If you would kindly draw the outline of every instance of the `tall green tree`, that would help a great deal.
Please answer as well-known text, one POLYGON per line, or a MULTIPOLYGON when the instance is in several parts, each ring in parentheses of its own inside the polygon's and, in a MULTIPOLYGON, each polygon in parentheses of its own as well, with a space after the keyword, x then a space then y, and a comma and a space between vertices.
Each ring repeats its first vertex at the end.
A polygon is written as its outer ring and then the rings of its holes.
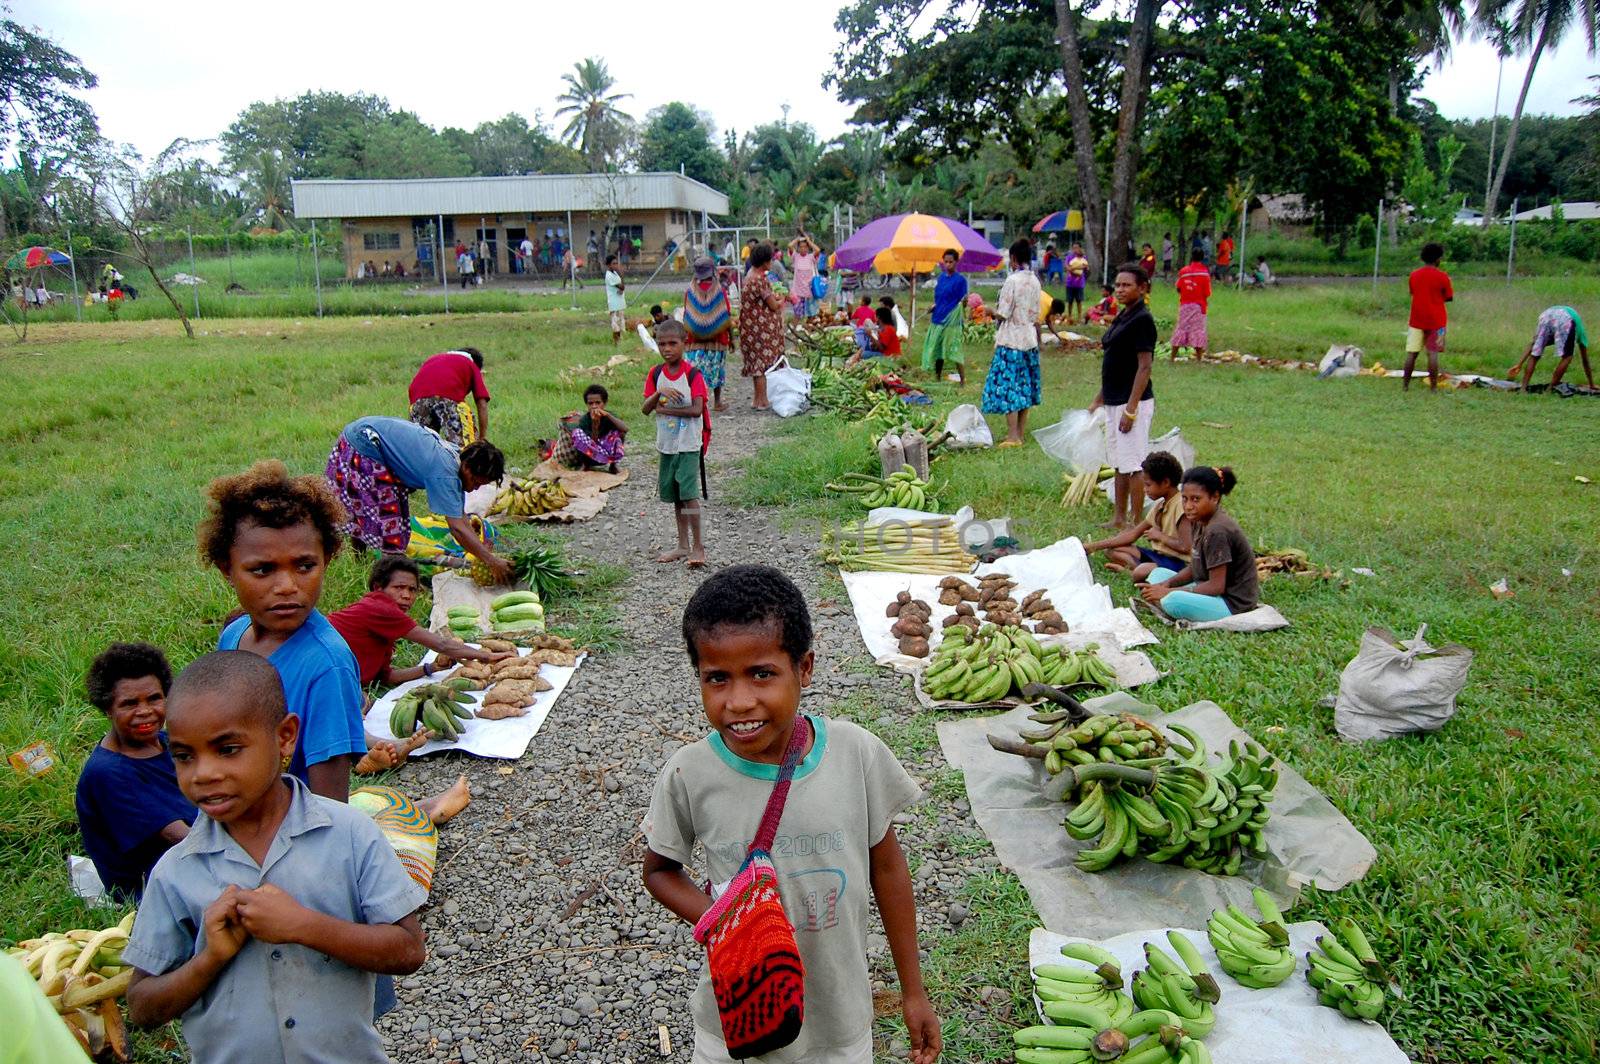
POLYGON ((536 112, 531 122, 520 114, 510 113, 494 121, 481 123, 470 132, 453 128, 444 129, 442 134, 451 147, 469 157, 474 175, 497 176, 539 173, 577 173, 586 168, 580 155, 554 140, 540 114, 536 112))
POLYGON ((241 220, 245 225, 259 225, 278 232, 291 227, 290 217, 292 212, 288 171, 280 152, 272 150, 262 150, 244 176, 241 191, 246 201, 246 210, 241 220))
POLYGON ((349 170, 348 159, 359 155, 371 129, 389 120, 393 113, 386 99, 366 94, 345 94, 333 92, 308 92, 291 100, 258 101, 248 105, 220 136, 223 164, 233 173, 246 173, 261 151, 277 151, 285 161, 291 179, 343 176, 377 176, 336 174, 334 170, 349 170))
POLYGON ((626 141, 633 118, 618 105, 632 94, 614 92, 615 83, 603 59, 589 57, 575 64, 573 71, 562 75, 567 88, 556 100, 561 104, 554 114, 559 118, 565 116, 570 118, 562 134, 564 140, 579 149, 592 169, 603 170, 618 159, 626 141))
POLYGON ((640 134, 636 162, 641 171, 683 171, 688 177, 720 188, 726 180, 725 162, 715 144, 714 129, 710 116, 686 103, 672 102, 649 111, 640 134))
POLYGON ((48 145, 62 150, 83 147, 98 134, 94 111, 74 93, 96 87, 97 79, 76 56, 10 18, 8 9, 0 6, 0 154, 9 150, 14 142, 48 145))
POLYGON ((1500 196, 1516 145, 1523 112, 1534 75, 1545 50, 1559 45, 1569 32, 1575 29, 1581 34, 1588 54, 1593 56, 1600 45, 1600 28, 1596 15, 1596 0, 1478 0, 1475 19, 1484 27, 1504 26, 1509 30, 1507 40, 1517 53, 1528 55, 1528 65, 1512 115, 1493 181, 1486 199, 1485 221, 1498 216, 1500 196))

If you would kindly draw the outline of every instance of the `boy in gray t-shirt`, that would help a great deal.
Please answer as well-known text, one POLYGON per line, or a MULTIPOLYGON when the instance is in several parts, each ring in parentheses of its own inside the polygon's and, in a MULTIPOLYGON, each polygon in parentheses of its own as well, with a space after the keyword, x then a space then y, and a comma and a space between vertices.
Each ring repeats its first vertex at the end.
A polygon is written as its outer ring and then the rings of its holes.
MULTIPOLYGON (((933 1064, 941 1049, 940 1027, 921 980, 912 889, 905 858, 893 828, 893 818, 919 798, 920 791, 881 740, 853 723, 809 715, 810 745, 797 767, 771 850, 785 911, 792 926, 805 970, 804 1021, 795 1042, 754 1059, 785 1064, 871 1064, 872 997, 867 962, 870 885, 898 971, 913 1064, 933 1064)), ((702 583, 684 611, 683 634, 713 734, 674 753, 661 772, 642 829, 649 846, 644 861, 644 885, 657 900, 689 923, 696 923, 739 870, 761 818, 796 723, 802 689, 809 685, 814 662, 811 624, 802 594, 788 578, 771 567, 742 565, 722 570, 702 583), (701 889, 685 870, 699 843, 712 891, 701 889)), ((729 1062, 707 966, 692 999, 696 1064, 729 1062)))

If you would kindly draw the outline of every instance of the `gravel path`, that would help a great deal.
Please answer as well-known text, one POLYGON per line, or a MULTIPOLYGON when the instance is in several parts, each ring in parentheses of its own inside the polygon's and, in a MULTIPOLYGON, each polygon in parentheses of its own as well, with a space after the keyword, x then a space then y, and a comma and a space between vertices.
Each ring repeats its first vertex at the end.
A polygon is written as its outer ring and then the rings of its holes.
MULTIPOLYGON (((378 1025, 396 1064, 431 1061, 687 1061, 693 1038, 687 1005, 703 956, 686 926, 648 896, 639 880, 643 843, 638 831, 659 768, 674 750, 708 730, 678 632, 682 607, 702 577, 681 566, 652 562, 671 537, 670 512, 655 497, 655 456, 642 447, 629 458, 633 473, 597 519, 570 529, 571 553, 626 565, 632 573, 618 591, 626 640, 623 652, 593 658, 576 676, 522 760, 514 763, 445 755, 425 758, 408 771, 404 784, 413 794, 431 793, 465 771, 476 795, 471 806, 443 831, 433 894, 422 915, 430 956, 422 970, 398 982, 400 1006, 378 1025), (660 1053, 659 1028, 670 1035, 670 1054, 660 1053)), ((726 501, 738 472, 725 457, 752 453, 772 427, 772 418, 749 410, 747 382, 730 374, 729 412, 717 416, 705 539, 710 567, 755 561, 775 565, 796 578, 814 610, 818 665, 805 705, 815 712, 849 696, 877 703, 884 725, 911 711, 909 695, 888 671, 871 667, 847 608, 821 596, 822 569, 804 530, 782 535, 767 510, 730 508, 726 501)), ((998 864, 991 851, 958 858, 945 841, 980 834, 962 799, 901 816, 901 838, 912 861, 924 949, 967 914, 959 892, 968 874, 998 864)), ((925 788, 946 766, 937 747, 907 757, 906 767, 925 788)), ((893 971, 881 933, 870 939, 876 991, 893 984, 893 971)), ((899 1040, 878 1047, 884 1060, 905 1054, 899 1040)))

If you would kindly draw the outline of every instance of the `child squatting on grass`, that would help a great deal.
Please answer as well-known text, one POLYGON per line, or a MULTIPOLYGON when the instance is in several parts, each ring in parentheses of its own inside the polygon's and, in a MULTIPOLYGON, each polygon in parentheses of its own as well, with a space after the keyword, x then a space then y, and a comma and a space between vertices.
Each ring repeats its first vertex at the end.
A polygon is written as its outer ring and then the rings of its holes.
POLYGON ((658 327, 656 339, 662 361, 647 374, 642 412, 656 418, 656 446, 660 456, 658 487, 660 498, 674 506, 678 546, 656 557, 658 563, 669 563, 685 559, 690 568, 704 567, 705 557, 701 532, 701 509, 704 448, 709 437, 706 403, 709 393, 702 373, 683 358, 688 333, 682 323, 669 319, 658 327))
POLYGON ((1221 508, 1221 496, 1231 493, 1237 482, 1231 468, 1198 466, 1185 471, 1180 489, 1184 514, 1194 528, 1191 562, 1176 571, 1162 567, 1154 568, 1139 587, 1142 598, 1175 619, 1200 622, 1214 621, 1252 610, 1259 605, 1259 585, 1253 550, 1238 523, 1221 508))
POLYGON ((1192 549, 1192 524, 1183 513, 1179 487, 1183 471, 1176 458, 1168 452, 1158 451, 1147 455, 1142 464, 1145 497, 1156 501, 1140 521, 1111 537, 1087 544, 1084 549, 1090 554, 1105 550, 1107 568, 1113 571, 1129 571, 1136 581, 1143 581, 1158 567, 1175 572, 1184 567, 1192 549), (1137 541, 1143 536, 1152 547, 1137 546, 1137 541))
POLYGON ((130 1021, 152 1027, 182 1017, 184 1035, 196 1062, 322 1060, 387 1063, 374 1023, 375 973, 409 975, 425 961, 424 936, 415 912, 427 896, 406 871, 377 826, 355 808, 313 794, 298 778, 282 774, 299 743, 299 718, 287 712, 282 685, 272 665, 252 652, 221 651, 200 658, 181 673, 172 687, 167 723, 180 788, 201 812, 188 836, 165 854, 154 869, 123 957, 135 970, 127 993, 130 1021))
MULTIPOLYGON (((795 1042, 753 1060, 815 1064, 871 1064, 873 1011, 867 957, 870 882, 897 970, 913 1064, 932 1064, 941 1052, 940 1025, 921 982, 915 908, 906 861, 892 819, 918 799, 920 791, 881 740, 853 723, 798 712, 803 689, 810 685, 814 663, 811 622, 803 595, 791 580, 772 567, 741 565, 721 570, 700 585, 685 609, 681 628, 712 734, 675 752, 659 775, 642 829, 648 846, 643 865, 644 887, 661 903, 691 925, 699 921, 742 866, 796 727, 809 730, 771 849, 783 903, 804 965, 804 1021, 795 1042), (703 847, 710 882, 703 888, 685 870, 697 843, 703 847)), ((696 1064, 729 1061, 707 965, 692 998, 696 1064)))

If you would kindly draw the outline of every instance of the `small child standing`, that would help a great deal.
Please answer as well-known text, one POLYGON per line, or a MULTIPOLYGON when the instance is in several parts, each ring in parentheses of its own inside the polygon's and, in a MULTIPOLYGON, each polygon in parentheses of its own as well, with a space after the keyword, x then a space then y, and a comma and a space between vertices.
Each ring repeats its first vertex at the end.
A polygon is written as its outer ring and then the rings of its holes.
POLYGON ((655 558, 659 564, 687 559, 688 567, 695 569, 705 566, 701 520, 705 448, 709 438, 709 417, 705 410, 709 393, 702 373, 683 359, 688 330, 679 322, 670 319, 659 326, 656 338, 662 362, 650 370, 646 380, 642 413, 656 416, 656 446, 660 455, 659 498, 674 505, 678 545, 655 558))
POLYGON ((157 1026, 179 1018, 195 1061, 332 1059, 380 1064, 388 1061, 374 1025, 375 972, 401 976, 419 970, 425 959, 424 937, 416 913, 427 894, 408 874, 380 830, 365 813, 313 794, 299 780, 280 773, 296 748, 299 719, 287 713, 282 686, 272 664, 250 652, 226 651, 204 655, 181 673, 172 687, 166 724, 181 790, 201 811, 187 837, 163 856, 151 874, 123 960, 135 969, 128 991, 129 1020, 139 1026, 157 1026))
POLYGON ((1448 313, 1445 305, 1453 300, 1453 288, 1449 275, 1438 267, 1445 251, 1441 243, 1431 242, 1422 246, 1421 257, 1424 265, 1411 273, 1409 279, 1411 301, 1402 384, 1403 390, 1408 390, 1418 354, 1427 350, 1430 390, 1437 390, 1440 371, 1440 356, 1444 349, 1448 313))
POLYGON ((625 317, 626 303, 624 295, 625 286, 619 268, 618 256, 614 254, 608 256, 605 262, 604 284, 606 291, 610 326, 614 346, 618 344, 625 327, 625 317))
MULTIPOLYGON (((669 910, 692 924, 700 921, 743 864, 795 731, 803 727, 803 748, 770 850, 805 972, 804 1022, 794 1042, 754 1059, 772 1064, 866 1062, 872 1059, 872 997, 867 958, 870 883, 899 978, 913 1064, 933 1064, 941 1050, 940 1026, 921 980, 912 885, 892 819, 919 798, 919 790, 882 741, 851 722, 799 714, 800 697, 813 672, 812 628, 805 600, 793 582, 772 567, 741 565, 722 570, 702 583, 685 608, 681 629, 713 734, 674 753, 661 772, 642 829, 648 845, 643 866, 644 887, 669 910), (712 894, 697 884, 684 869, 698 843, 703 848, 712 894)), ((695 1027, 694 1061, 724 1064, 729 1060, 709 972, 704 967, 691 1006, 695 1027)))

